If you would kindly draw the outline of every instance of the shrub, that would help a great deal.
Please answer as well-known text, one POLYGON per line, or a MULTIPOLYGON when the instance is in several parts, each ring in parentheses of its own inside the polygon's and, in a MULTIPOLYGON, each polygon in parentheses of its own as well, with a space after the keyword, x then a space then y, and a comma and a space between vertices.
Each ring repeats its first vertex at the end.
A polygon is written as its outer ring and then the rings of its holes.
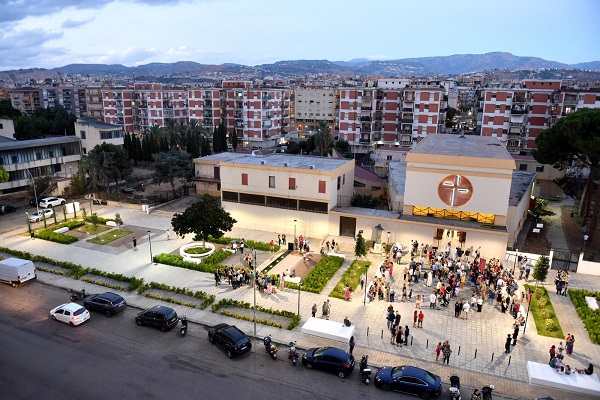
POLYGON ((162 253, 157 255, 156 258, 159 263, 170 265, 174 266, 203 272, 214 273, 217 269, 222 267, 219 263, 223 261, 232 255, 231 252, 224 250, 217 250, 208 257, 204 258, 202 262, 198 264, 191 262, 184 261, 181 256, 162 253))
MULTIPOLYGON (((535 290, 531 299, 531 305, 530 309, 532 313, 535 323, 538 335, 564 339, 564 337, 561 326, 557 318, 547 291, 544 287, 538 287, 535 290)), ((525 289, 534 289, 534 287, 526 284, 525 289)))
POLYGON ((578 315, 582 321, 591 341, 596 344, 600 344, 600 309, 594 310, 590 309, 585 301, 585 297, 594 297, 600 302, 600 292, 594 292, 585 290, 573 289, 569 289, 567 292, 576 309, 578 315))
POLYGON ((84 225, 84 222, 80 220, 73 220, 71 221, 57 225, 51 228, 43 230, 35 235, 36 237, 41 239, 63 244, 71 244, 79 240, 75 237, 61 233, 56 233, 53 231, 64 227, 68 227, 70 231, 84 225))
MULTIPOLYGON (((164 284, 155 282, 151 282, 148 284, 141 285, 138 289, 138 293, 140 295, 150 288, 164 291, 168 291, 200 299, 201 301, 200 309, 204 309, 214 302, 216 298, 215 295, 209 295, 205 292, 201 291, 193 291, 186 288, 171 287, 171 286, 164 284)), ((156 295, 144 294, 148 297, 152 297, 157 298, 156 295)), ((181 304, 185 305, 186 303, 179 302, 176 304, 181 304)), ((195 304, 193 307, 196 308, 195 304)))
MULTIPOLYGON (((339 269, 344 262, 344 258, 333 256, 323 256, 319 262, 313 268, 302 282, 301 286, 301 290, 319 294, 328 282, 339 269)), ((298 285, 293 283, 286 283, 286 286, 293 289, 298 289, 298 285)))
MULTIPOLYGON (((301 319, 300 316, 292 312, 285 310, 275 310, 271 308, 265 308, 257 305, 255 310, 262 312, 285 317, 291 319, 290 323, 286 329, 291 330, 296 327, 301 319)), ((212 311, 216 312, 223 307, 227 306, 246 309, 253 309, 252 304, 232 299, 225 298, 216 303, 212 305, 212 311)), ((263 323, 261 320, 257 319, 257 322, 263 323)), ((254 319, 249 319, 252 321, 254 319)), ((223 311, 220 312, 223 314, 223 311)))
POLYGON ((106 222, 111 221, 115 221, 115 218, 107 218, 95 216, 95 218, 92 214, 91 216, 87 216, 85 217, 85 221, 92 223, 93 223, 95 220, 97 224, 106 224, 106 222))
POLYGON ((113 289, 122 291, 126 291, 127 290, 124 286, 118 285, 113 284, 102 281, 94 280, 89 278, 83 277, 81 280, 89 283, 107 287, 113 289))
MULTIPOLYGON (((253 241, 254 240, 244 240, 245 248, 252 248, 257 250, 266 251, 270 251, 270 243, 253 241)), ((236 241, 240 242, 241 240, 240 238, 222 237, 216 240, 213 236, 209 236, 208 242, 226 245, 230 244, 232 241, 236 241)), ((274 249, 276 252, 280 250, 281 246, 276 243, 274 249)))
POLYGON ((46 272, 58 275, 63 275, 65 274, 61 271, 43 267, 36 265, 35 268, 40 271, 46 272))

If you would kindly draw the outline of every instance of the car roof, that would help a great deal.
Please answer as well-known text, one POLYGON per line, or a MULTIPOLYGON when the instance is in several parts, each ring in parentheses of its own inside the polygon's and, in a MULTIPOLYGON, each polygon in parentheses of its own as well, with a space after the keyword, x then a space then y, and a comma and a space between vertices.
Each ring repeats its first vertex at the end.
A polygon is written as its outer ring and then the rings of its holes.
POLYGON ((166 315, 174 311, 172 308, 164 306, 158 305, 145 310, 148 311, 150 311, 157 312, 161 314, 166 315))
POLYGON ((397 367, 402 369, 402 371, 403 375, 417 377, 424 379, 423 378, 425 375, 430 374, 434 376, 438 376, 435 374, 418 367, 410 366, 399 366, 397 367))
POLYGON ((337 358, 344 359, 348 359, 350 355, 349 353, 341 349, 333 347, 326 347, 324 351, 323 352, 324 355, 333 356, 337 358))
POLYGON ((227 326, 222 329, 225 332, 235 340, 241 339, 247 337, 247 335, 238 328, 235 326, 227 326))
POLYGON ((74 302, 70 302, 72 303, 67 303, 60 306, 58 307, 73 312, 83 308, 84 307, 79 304, 74 302))
POLYGON ((57 198, 52 196, 50 197, 45 197, 41 199, 43 200, 53 199, 57 198))
POLYGON ((114 293, 110 292, 104 292, 106 293, 97 294, 92 297, 99 297, 113 302, 123 300, 123 297, 114 293))

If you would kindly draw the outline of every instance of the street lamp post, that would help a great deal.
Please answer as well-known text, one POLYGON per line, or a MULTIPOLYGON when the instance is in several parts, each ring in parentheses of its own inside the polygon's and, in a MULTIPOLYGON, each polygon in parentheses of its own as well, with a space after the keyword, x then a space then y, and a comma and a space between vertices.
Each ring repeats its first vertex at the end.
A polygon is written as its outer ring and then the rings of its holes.
POLYGON ((294 249, 296 249, 296 229, 297 219, 294 219, 294 249))
POLYGON ((513 264, 513 270, 512 272, 513 278, 514 280, 516 266, 519 261, 518 260, 518 249, 514 249, 516 250, 515 255, 515 260, 513 264))
POLYGON ((366 305, 367 292, 368 280, 368 263, 365 270, 365 278, 364 289, 364 293, 363 304, 366 305))
POLYGON ((257 333, 256 314, 256 279, 257 281, 256 268, 257 261, 256 254, 256 250, 255 248, 251 248, 251 249, 254 253, 253 273, 254 277, 252 284, 253 286, 253 292, 254 304, 253 309, 254 331, 254 335, 256 338, 257 333))
POLYGON ((302 282, 300 281, 299 280, 298 287, 298 311, 297 315, 300 316, 300 298, 301 286, 302 282))
POLYGON ((151 235, 150 237, 151 232, 149 229, 147 232, 149 237, 149 241, 150 255, 150 261, 152 264, 153 260, 152 252, 151 239, 151 235))
POLYGON ((31 178, 34 190, 34 194, 35 198, 36 208, 39 216, 39 208, 37 196, 36 187, 35 181, 29 169, 26 169, 26 170, 29 174, 31 178))
POLYGON ((391 232, 389 230, 387 233, 386 253, 388 252, 388 250, 390 239, 391 232))

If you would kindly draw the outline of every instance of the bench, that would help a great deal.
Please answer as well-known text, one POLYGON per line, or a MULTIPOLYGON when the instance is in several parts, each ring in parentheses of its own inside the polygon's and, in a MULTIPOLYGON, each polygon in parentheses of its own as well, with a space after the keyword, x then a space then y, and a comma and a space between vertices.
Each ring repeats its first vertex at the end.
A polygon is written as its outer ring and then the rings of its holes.
POLYGON ((530 383, 554 388, 579 393, 600 396, 600 381, 596 374, 588 375, 584 374, 572 373, 568 375, 556 373, 555 369, 546 364, 528 361, 527 366, 530 383))
POLYGON ((354 332, 355 328, 354 324, 348 327, 344 326, 343 322, 340 322, 312 317, 310 317, 301 329, 302 333, 308 334, 324 338, 347 343, 354 332))
POLYGON ((117 223, 114 221, 107 221, 106 224, 107 226, 116 227, 117 227, 117 223))
POLYGON ((64 233, 70 230, 69 229, 68 227, 64 227, 53 231, 55 233, 64 233))

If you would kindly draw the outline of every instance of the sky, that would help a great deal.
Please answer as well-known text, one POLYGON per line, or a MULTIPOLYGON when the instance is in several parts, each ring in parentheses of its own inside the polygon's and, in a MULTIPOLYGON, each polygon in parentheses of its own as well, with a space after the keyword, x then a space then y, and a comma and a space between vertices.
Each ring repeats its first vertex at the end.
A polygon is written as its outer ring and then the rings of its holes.
POLYGON ((480 54, 497 51, 506 51, 518 56, 533 56, 569 64, 600 60, 600 0, 375 0, 367 1, 345 0, 24 0, 0 0, 0 70, 40 67, 52 68, 74 63, 122 64, 128 66, 159 62, 193 61, 203 64, 233 63, 255 65, 285 60, 322 59, 341 61, 364 58, 381 60, 459 54, 480 54))

